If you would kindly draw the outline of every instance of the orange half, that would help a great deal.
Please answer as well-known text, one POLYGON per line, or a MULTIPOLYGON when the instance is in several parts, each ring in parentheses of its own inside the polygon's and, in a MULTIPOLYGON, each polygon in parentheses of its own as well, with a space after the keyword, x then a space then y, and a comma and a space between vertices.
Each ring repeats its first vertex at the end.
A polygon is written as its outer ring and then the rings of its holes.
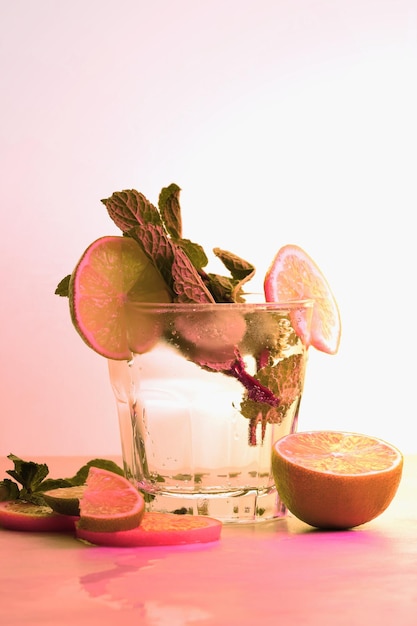
POLYGON ((303 521, 315 527, 341 529, 354 527, 366 523, 379 515, 388 507, 397 491, 402 476, 403 460, 402 453, 392 445, 377 438, 361 434, 332 431, 313 431, 293 433, 277 441, 272 447, 272 469, 279 496, 290 512, 303 521))

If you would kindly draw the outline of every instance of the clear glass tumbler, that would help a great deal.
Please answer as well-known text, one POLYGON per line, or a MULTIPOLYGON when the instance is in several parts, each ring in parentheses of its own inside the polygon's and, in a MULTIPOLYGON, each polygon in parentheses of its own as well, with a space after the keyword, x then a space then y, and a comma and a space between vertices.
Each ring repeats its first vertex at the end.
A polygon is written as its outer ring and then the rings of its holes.
POLYGON ((148 510, 209 515, 225 522, 255 522, 285 515, 285 508, 278 499, 271 470, 271 448, 274 441, 296 429, 305 376, 313 301, 287 303, 175 304, 128 304, 127 312, 131 361, 109 361, 110 378, 118 410, 124 468, 127 476, 145 496, 148 510))

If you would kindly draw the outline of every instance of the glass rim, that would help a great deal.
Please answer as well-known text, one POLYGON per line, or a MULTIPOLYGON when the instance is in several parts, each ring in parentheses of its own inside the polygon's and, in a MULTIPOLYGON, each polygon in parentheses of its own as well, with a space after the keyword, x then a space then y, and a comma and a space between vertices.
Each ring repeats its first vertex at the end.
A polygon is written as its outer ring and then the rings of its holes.
POLYGON ((157 312, 185 312, 230 310, 251 311, 272 311, 302 309, 309 309, 314 307, 314 299, 297 299, 284 301, 276 302, 266 302, 256 301, 250 302, 246 301, 242 302, 206 302, 202 303, 192 302, 171 302, 167 303, 153 302, 127 301, 127 306, 148 311, 153 309, 157 312))

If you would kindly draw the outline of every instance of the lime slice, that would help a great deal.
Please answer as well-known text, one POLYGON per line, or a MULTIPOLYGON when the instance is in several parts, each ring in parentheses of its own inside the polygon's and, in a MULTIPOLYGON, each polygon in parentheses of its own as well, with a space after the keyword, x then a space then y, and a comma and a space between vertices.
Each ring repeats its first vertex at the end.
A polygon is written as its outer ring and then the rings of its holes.
POLYGON ((99 239, 92 243, 83 254, 71 277, 69 288, 69 301, 72 321, 77 331, 88 346, 106 358, 118 360, 130 359, 133 352, 147 352, 159 338, 160 331, 154 319, 149 316, 127 315, 127 308, 136 302, 158 302, 165 303, 171 301, 170 293, 159 272, 134 239, 128 237, 108 236, 99 239))
POLYGON ((115 532, 95 532, 83 529, 80 525, 76 525, 76 534, 78 538, 96 545, 119 547, 157 546, 178 545, 213 542, 220 539, 222 524, 219 520, 206 516, 179 515, 175 514, 155 512, 146 512, 139 527, 130 530, 115 532))
POLYGON ((345 529, 363 524, 377 517, 388 507, 397 491, 402 476, 403 456, 394 446, 377 438, 361 434, 332 431, 313 431, 290 434, 277 441, 272 448, 272 466, 274 478, 280 498, 291 512, 297 517, 308 524, 321 528, 345 529))
POLYGON ((33 532, 55 532, 74 531, 75 518, 72 516, 60 515, 54 511, 48 506, 34 504, 21 500, 14 500, 0 503, 0 527, 10 530, 33 532))
POLYGON ((80 502, 80 518, 78 523, 79 527, 89 531, 104 532, 112 532, 132 529, 139 525, 143 516, 145 509, 144 499, 137 489, 124 477, 107 470, 94 467, 90 467, 86 482, 86 486, 80 502))
POLYGON ((63 487, 50 490, 43 493, 44 499, 51 509, 58 513, 65 515, 80 516, 79 502, 85 491, 86 487, 84 484, 79 486, 63 487))
MULTIPOLYGON (((314 305, 311 328, 310 345, 323 352, 334 354, 338 351, 341 333, 341 324, 338 306, 327 281, 320 269, 307 253, 300 247, 293 245, 286 245, 279 250, 266 274, 264 282, 265 297, 267 302, 282 302, 292 300, 299 300, 310 299, 314 301, 314 305)), ((296 318, 293 323, 297 325, 296 318)))

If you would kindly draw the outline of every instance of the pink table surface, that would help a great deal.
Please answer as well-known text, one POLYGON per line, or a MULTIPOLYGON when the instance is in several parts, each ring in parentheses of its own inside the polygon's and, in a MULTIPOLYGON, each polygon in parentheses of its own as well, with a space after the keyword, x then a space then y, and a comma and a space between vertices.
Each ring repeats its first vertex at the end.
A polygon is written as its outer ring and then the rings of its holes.
MULTIPOLYGON (((143 626, 222 626, 268 624, 296 626, 417 625, 417 456, 408 456, 405 461, 404 475, 397 495, 387 511, 373 521, 352 531, 328 532, 317 531, 290 516, 285 520, 240 526, 224 526, 221 541, 210 544, 178 547, 120 548, 104 548, 85 545, 69 535, 0 531, 0 624, 6 626, 68 626, 133 624, 143 626)), ((88 458, 56 458, 41 459, 49 464, 51 477, 72 475, 88 458)), ((0 461, 0 478, 12 467, 9 460, 0 461)))

